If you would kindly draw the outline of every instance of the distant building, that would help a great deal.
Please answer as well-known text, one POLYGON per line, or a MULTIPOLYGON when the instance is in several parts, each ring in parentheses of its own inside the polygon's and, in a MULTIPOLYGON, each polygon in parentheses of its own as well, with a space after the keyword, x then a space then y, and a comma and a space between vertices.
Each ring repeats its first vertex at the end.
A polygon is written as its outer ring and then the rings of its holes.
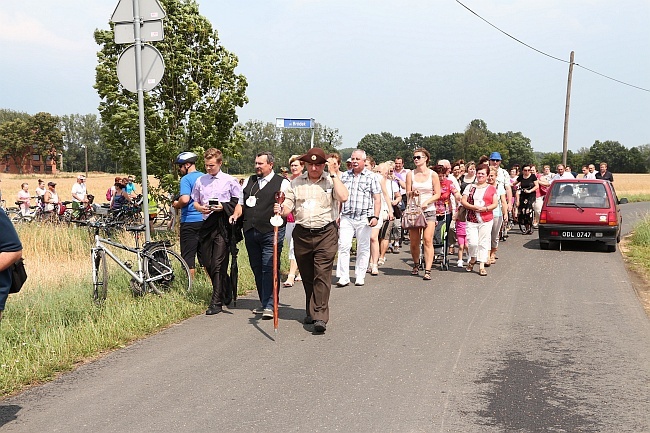
MULTIPOLYGON (((37 173, 53 174, 57 173, 57 169, 56 162, 51 155, 48 155, 44 162, 41 154, 31 151, 33 152, 26 152, 23 159, 22 173, 28 174, 37 173)), ((0 172, 5 173, 18 174, 20 171, 18 166, 11 156, 6 155, 0 159, 0 172)))

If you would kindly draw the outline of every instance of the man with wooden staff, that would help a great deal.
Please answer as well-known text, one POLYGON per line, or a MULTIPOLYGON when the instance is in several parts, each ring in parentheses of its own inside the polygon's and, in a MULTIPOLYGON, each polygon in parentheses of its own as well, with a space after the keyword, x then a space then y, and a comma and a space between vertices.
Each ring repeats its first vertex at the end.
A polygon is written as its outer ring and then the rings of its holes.
POLYGON ((302 277, 306 298, 306 311, 305 324, 314 324, 314 330, 320 333, 324 332, 329 319, 329 300, 333 265, 338 247, 338 227, 336 223, 338 204, 348 200, 348 191, 336 174, 323 172, 328 159, 321 148, 313 148, 298 159, 305 162, 306 172, 294 179, 286 192, 286 197, 282 207, 277 203, 273 209, 285 216, 294 211, 296 224, 293 235, 297 264, 302 277))
MULTIPOLYGON (((274 156, 269 152, 261 152, 256 155, 255 162, 255 174, 245 180, 233 217, 236 221, 241 214, 243 221, 244 238, 248 253, 250 265, 254 275, 259 298, 261 306, 253 310, 254 314, 262 315, 262 319, 267 320, 274 318, 274 284, 273 280, 274 234, 274 227, 269 220, 274 214, 275 192, 284 191, 289 187, 289 180, 274 172, 274 156)), ((285 233, 286 219, 278 229, 278 258, 281 254, 285 233)), ((279 267, 279 261, 276 273, 279 267)))

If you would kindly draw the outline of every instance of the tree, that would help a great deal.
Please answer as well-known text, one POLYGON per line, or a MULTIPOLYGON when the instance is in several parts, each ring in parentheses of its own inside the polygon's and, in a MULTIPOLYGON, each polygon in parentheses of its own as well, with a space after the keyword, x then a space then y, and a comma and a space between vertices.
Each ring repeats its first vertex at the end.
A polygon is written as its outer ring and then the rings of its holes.
POLYGON ((596 140, 589 150, 589 158, 597 167, 600 162, 606 162, 608 165, 608 169, 613 172, 626 172, 628 157, 628 149, 617 141, 607 141, 601 142, 596 140))
POLYGON ((59 127, 60 118, 44 112, 39 112, 32 117, 29 123, 32 135, 31 139, 33 148, 33 153, 40 155, 41 161, 46 162, 48 159, 57 160, 57 152, 61 150, 63 146, 63 133, 59 127))
POLYGON ((32 143, 31 138, 32 134, 29 122, 19 118, 18 119, 0 124, 0 152, 12 158, 20 173, 23 173, 23 166, 26 162, 26 158, 31 156, 32 143))
POLYGON ((0 109, 0 124, 18 119, 21 119, 27 121, 32 117, 29 114, 8 109, 0 109))
MULTIPOLYGON (((375 160, 378 163, 394 159, 396 155, 406 149, 404 141, 401 137, 395 136, 387 132, 383 132, 379 134, 368 134, 361 139, 358 144, 358 148, 365 151, 367 155, 372 156, 375 160)), ((400 155, 403 156, 408 159, 408 156, 400 155)))
POLYGON ((87 146, 88 162, 89 171, 114 172, 121 171, 120 166, 115 163, 111 157, 111 152, 106 152, 100 135, 101 129, 101 124, 96 115, 92 114, 81 115, 77 114, 71 115, 66 115, 61 118, 61 127, 65 133, 64 137, 63 156, 65 167, 68 171, 80 171, 85 169, 85 154, 83 146, 87 146))
MULTIPOLYGON (((233 155, 242 142, 243 137, 234 128, 237 121, 236 109, 248 102, 245 93, 247 82, 243 75, 234 73, 238 63, 238 58, 221 45, 217 33, 207 19, 200 14, 196 0, 160 0, 167 13, 164 23, 165 40, 156 43, 164 58, 166 71, 159 86, 145 94, 145 112, 148 172, 158 178, 165 189, 170 190, 176 179, 173 161, 178 152, 190 150, 199 153, 210 147, 217 147, 227 156, 233 155)), ((101 99, 99 109, 102 122, 101 137, 115 159, 121 161, 125 170, 131 173, 140 173, 138 107, 136 94, 130 93, 119 84, 116 72, 116 64, 122 48, 113 43, 113 30, 96 30, 94 36, 101 49, 98 55, 95 86, 101 99)))

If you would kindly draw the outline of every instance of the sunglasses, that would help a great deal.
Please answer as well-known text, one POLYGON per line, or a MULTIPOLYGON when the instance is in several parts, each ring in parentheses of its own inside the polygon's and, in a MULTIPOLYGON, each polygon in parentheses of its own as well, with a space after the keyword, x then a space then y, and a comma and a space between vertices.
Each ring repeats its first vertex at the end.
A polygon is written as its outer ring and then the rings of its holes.
POLYGON ((419 160, 423 158, 423 156, 419 155, 415 155, 417 156, 413 156, 413 160, 419 160))
POLYGON ((502 160, 496 159, 490 159, 490 161, 495 162, 500 161, 502 160))

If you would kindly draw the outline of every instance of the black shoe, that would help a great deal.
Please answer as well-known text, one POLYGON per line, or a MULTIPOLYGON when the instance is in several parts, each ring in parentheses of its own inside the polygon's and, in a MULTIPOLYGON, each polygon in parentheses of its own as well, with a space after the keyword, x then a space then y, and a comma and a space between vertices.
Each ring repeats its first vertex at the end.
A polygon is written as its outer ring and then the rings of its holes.
POLYGON ((326 328, 326 324, 324 321, 320 320, 316 320, 314 323, 314 328, 315 332, 321 332, 319 333, 325 332, 326 328))
POLYGON ((303 320, 303 324, 313 324, 314 322, 313 318, 309 315, 306 315, 303 320))
POLYGON ((222 312, 223 311, 222 306, 218 305, 211 305, 206 311, 205 315, 214 315, 222 312))

